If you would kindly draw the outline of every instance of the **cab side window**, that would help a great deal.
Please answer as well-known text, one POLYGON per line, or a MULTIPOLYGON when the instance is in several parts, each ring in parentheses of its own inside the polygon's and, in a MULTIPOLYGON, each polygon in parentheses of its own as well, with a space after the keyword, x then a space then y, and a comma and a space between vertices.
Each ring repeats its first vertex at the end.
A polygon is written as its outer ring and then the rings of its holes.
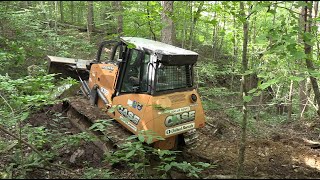
POLYGON ((126 71, 124 76, 121 92, 134 92, 134 87, 139 87, 139 81, 141 66, 141 61, 139 55, 139 51, 135 50, 136 49, 131 49, 131 50, 127 63, 126 71))
POLYGON ((131 48, 127 64, 126 71, 124 75, 122 86, 121 88, 121 92, 129 93, 134 92, 143 92, 147 91, 147 65, 149 61, 150 56, 146 54, 144 57, 141 57, 142 53, 139 53, 139 51, 131 48))

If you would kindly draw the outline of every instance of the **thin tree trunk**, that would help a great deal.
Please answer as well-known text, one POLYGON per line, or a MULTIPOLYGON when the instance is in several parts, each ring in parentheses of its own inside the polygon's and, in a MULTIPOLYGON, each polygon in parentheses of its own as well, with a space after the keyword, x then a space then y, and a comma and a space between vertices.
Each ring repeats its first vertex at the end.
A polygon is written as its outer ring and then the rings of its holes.
MULTIPOLYGON (((256 35, 256 22, 255 24, 256 20, 256 15, 252 21, 252 27, 253 31, 252 38, 252 54, 256 54, 255 51, 256 35)), ((256 65, 255 62, 258 62, 253 59, 257 56, 252 56, 251 63, 251 67, 249 67, 253 69, 256 65)))
POLYGON ((44 5, 44 1, 40 1, 40 5, 42 10, 41 14, 43 15, 43 19, 46 20, 47 20, 46 9, 44 5))
POLYGON ((149 5, 149 1, 147 1, 147 9, 146 7, 148 18, 148 22, 149 28, 151 35, 152 39, 156 41, 156 36, 154 32, 152 26, 150 18, 151 19, 149 8, 150 8, 149 5))
POLYGON ((88 14, 87 18, 88 36, 90 41, 91 39, 91 33, 93 32, 94 28, 94 21, 93 6, 93 1, 88 1, 88 14))
POLYGON ((161 14, 161 20, 164 25, 165 25, 161 31, 161 41, 168 44, 174 44, 175 42, 175 32, 174 23, 171 17, 173 13, 173 7, 174 1, 161 1, 161 4, 163 8, 163 10, 161 14))
POLYGON ((187 7, 183 8, 184 9, 184 13, 183 26, 183 31, 182 46, 181 44, 182 48, 185 48, 186 36, 186 30, 187 32, 186 28, 187 30, 186 15, 186 10, 188 7, 188 2, 183 2, 186 3, 186 6, 187 7))
MULTIPOLYGON (((193 20, 194 16, 193 9, 193 5, 194 1, 190 1, 189 6, 190 6, 189 11, 190 9, 190 18, 191 16, 189 23, 190 27, 189 28, 189 32, 190 30, 189 34, 189 36, 191 32, 192 28, 193 20)), ((189 45, 190 44, 189 40, 190 42, 190 36, 189 37, 187 42, 186 43, 186 47, 188 42, 189 45)))
POLYGON ((78 13, 77 18, 77 24, 81 24, 81 20, 83 17, 83 10, 82 3, 80 0, 78 7, 77 6, 78 11, 77 15, 78 13))
POLYGON ((189 49, 192 49, 192 45, 194 37, 194 35, 193 35, 196 24, 200 16, 200 14, 202 10, 204 3, 204 1, 201 1, 196 13, 195 14, 193 17, 193 19, 192 23, 189 37, 190 39, 189 49))
POLYGON ((59 6, 60 4, 60 21, 63 22, 64 22, 64 18, 63 5, 63 1, 60 1, 59 6))
POLYGON ((28 8, 29 6, 29 2, 27 1, 23 1, 24 3, 24 8, 28 8))
MULTIPOLYGON (((304 6, 305 12, 304 20, 305 24, 304 27, 304 32, 307 33, 311 33, 312 19, 312 7, 304 6)), ((312 60, 312 46, 310 46, 306 41, 305 43, 305 38, 304 41, 304 48, 306 56, 306 63, 308 70, 313 71, 315 70, 312 60)), ((310 78, 313 89, 315 96, 318 106, 317 114, 320 116, 320 93, 318 85, 317 80, 314 76, 310 75, 310 78)), ((311 2, 311 6, 312 6, 313 2, 312 0, 311 2)), ((308 2, 307 0, 306 3, 308 2)))
MULTIPOLYGON (((219 56, 221 53, 224 41, 224 39, 225 35, 222 35, 220 43, 218 50, 219 56)), ((226 17, 225 14, 223 20, 223 25, 222 30, 225 31, 225 27, 226 17)))
POLYGON ((56 32, 57 32, 57 28, 58 14, 57 16, 58 12, 58 1, 55 1, 55 22, 54 27, 56 32))
MULTIPOLYGON (((308 109, 306 105, 308 102, 308 97, 306 91, 306 79, 305 79, 299 82, 299 96, 300 102, 299 106, 300 118, 301 120, 303 117, 303 112, 304 112, 308 109)), ((300 16, 299 21, 299 25, 302 30, 304 29, 304 19, 305 9, 303 8, 301 8, 300 16)), ((303 43, 302 36, 302 34, 298 34, 298 39, 299 43, 303 43)))
MULTIPOLYGON (((218 27, 217 23, 215 26, 214 24, 212 38, 213 53, 212 56, 214 61, 216 59, 216 55, 217 47, 216 49, 217 39, 217 32, 216 34, 217 30, 217 25, 218 27)), ((215 10, 213 17, 214 19, 218 19, 216 18, 217 14, 215 10)), ((214 2, 215 5, 217 2, 214 2)))
POLYGON ((71 5, 71 22, 73 25, 74 21, 74 1, 70 1, 71 5))
MULTIPOLYGON (((237 33, 236 28, 236 20, 234 14, 233 17, 234 28, 233 35, 234 35, 233 42, 233 54, 234 56, 232 62, 232 67, 231 82, 231 91, 233 91, 234 77, 235 66, 237 62, 237 54, 236 33, 237 33)), ((232 106, 234 103, 234 99, 232 95, 232 106)))
POLYGON ((293 90, 293 82, 291 79, 290 88, 289 95, 288 110, 288 117, 287 118, 289 122, 291 121, 292 109, 292 104, 293 90))
MULTIPOLYGON (((318 38, 318 31, 317 24, 315 24, 316 29, 315 34, 315 36, 317 40, 317 54, 316 58, 317 56, 317 61, 319 60, 320 52, 320 46, 318 38)), ((319 1, 315 1, 314 9, 315 15, 314 14, 314 19, 316 19, 318 15, 318 7, 319 1)))
POLYGON ((49 10, 49 18, 52 19, 54 18, 52 17, 54 17, 52 12, 54 12, 51 10, 55 8, 53 8, 54 6, 54 1, 51 2, 50 1, 46 2, 46 3, 49 10))
POLYGON ((114 9, 116 14, 118 15, 116 16, 117 22, 117 27, 116 31, 119 37, 122 36, 123 30, 123 19, 122 10, 123 12, 121 1, 112 1, 112 5, 114 9))
MULTIPOLYGON (((247 119, 247 115, 248 111, 247 107, 247 102, 243 100, 243 110, 242 129, 241 138, 240 143, 238 160, 237 177, 237 178, 241 178, 243 177, 244 165, 245 156, 246 142, 246 137, 247 119)), ((247 18, 243 24, 243 44, 242 65, 242 73, 246 72, 248 69, 247 49, 248 43, 248 22, 247 18)), ((242 88, 243 92, 242 93, 242 97, 248 96, 247 95, 247 82, 248 76, 246 75, 242 77, 242 88)), ((242 17, 246 17, 244 10, 244 4, 241 0, 240 3, 240 9, 242 17)))
MULTIPOLYGON (((273 27, 275 25, 276 15, 276 13, 274 13, 273 16, 273 27)), ((275 10, 274 8, 275 12, 277 8, 277 1, 275 1, 275 10)))
POLYGON ((264 95, 265 92, 263 90, 260 95, 259 102, 257 110, 258 113, 257 114, 256 120, 258 121, 262 120, 260 118, 260 113, 262 109, 263 105, 262 107, 264 95))

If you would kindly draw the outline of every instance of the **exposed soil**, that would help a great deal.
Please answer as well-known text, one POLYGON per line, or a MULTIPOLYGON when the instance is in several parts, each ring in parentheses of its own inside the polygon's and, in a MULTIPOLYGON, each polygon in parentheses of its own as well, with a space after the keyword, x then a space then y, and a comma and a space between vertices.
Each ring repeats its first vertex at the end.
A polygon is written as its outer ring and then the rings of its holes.
MULTIPOLYGON (((260 131, 269 132, 262 137, 255 134, 249 129, 245 161, 245 176, 249 178, 320 178, 320 143, 314 141, 319 141, 319 134, 316 129, 320 127, 320 123, 307 123, 304 121, 297 121, 273 127, 257 122, 253 128, 258 128, 260 131)), ((218 167, 206 171, 200 176, 204 178, 234 178, 236 173, 237 168, 239 139, 241 130, 237 123, 231 120, 223 112, 212 112, 207 114, 207 120, 209 124, 204 128, 200 130, 202 141, 209 141, 215 146, 208 146, 206 152, 218 167)), ((85 167, 106 168, 111 168, 114 173, 113 177, 122 178, 135 178, 134 173, 129 169, 123 166, 112 168, 108 163, 103 161, 103 152, 92 143, 83 141, 76 146, 65 146, 59 149, 58 156, 52 160, 52 163, 62 163, 80 175, 85 169, 85 167)), ((54 132, 54 130, 67 135, 75 134, 80 132, 71 125, 67 118, 62 118, 58 121, 56 121, 57 113, 61 113, 60 117, 66 117, 62 103, 46 107, 36 113, 31 115, 27 122, 34 126, 44 126, 54 132)), ((72 173, 67 170, 53 167, 49 169, 35 169, 27 174, 27 178, 80 178, 77 174, 72 173)), ((183 174, 175 172, 171 174, 173 179, 187 177, 183 174)), ((10 163, 10 159, 6 159, 4 155, 0 160, 2 164, 10 163)), ((47 144, 44 148, 50 151, 51 144, 47 144)), ((186 157, 186 162, 191 159, 186 157)), ((6 136, 1 133, 1 137, 6 136)))
MULTIPOLYGON (((260 128, 262 131, 268 128, 268 134, 263 137, 258 137, 249 130, 246 152, 245 163, 245 176, 251 178, 295 178, 299 179, 314 178, 320 178, 320 150, 319 133, 316 133, 315 128, 319 126, 320 123, 313 123, 311 125, 302 121, 295 122, 284 124, 277 127, 269 127, 261 123, 255 126, 254 128, 260 128)), ((212 136, 211 141, 216 145, 211 151, 211 157, 217 161, 218 167, 208 172, 208 176, 211 177, 218 178, 214 175, 234 175, 237 169, 239 141, 240 133, 240 127, 236 125, 231 121, 227 119, 226 115, 210 112, 213 114, 208 114, 209 120, 214 126, 212 128, 213 132, 220 131, 219 135, 212 136)))

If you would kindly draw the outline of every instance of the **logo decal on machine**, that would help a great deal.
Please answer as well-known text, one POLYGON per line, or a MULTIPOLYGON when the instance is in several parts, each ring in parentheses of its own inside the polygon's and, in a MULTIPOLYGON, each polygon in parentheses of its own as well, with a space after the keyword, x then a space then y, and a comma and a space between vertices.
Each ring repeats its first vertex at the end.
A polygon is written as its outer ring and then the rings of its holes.
POLYGON ((120 114, 136 125, 138 125, 139 121, 140 121, 140 117, 139 117, 132 112, 128 110, 129 109, 122 107, 124 106, 119 105, 117 109, 120 114))
POLYGON ((102 69, 113 71, 114 69, 114 67, 112 66, 103 66, 102 69))
POLYGON ((142 110, 143 106, 144 105, 142 105, 138 102, 134 100, 135 101, 133 101, 129 99, 128 99, 127 103, 129 106, 134 108, 140 111, 142 110))
POLYGON ((195 123, 189 123, 187 124, 171 128, 165 130, 165 135, 170 135, 178 133, 184 131, 193 129, 195 127, 195 123))
POLYGON ((171 109, 167 110, 161 112, 161 111, 157 113, 160 114, 174 114, 181 113, 186 111, 190 111, 190 107, 188 106, 186 107, 179 108, 175 109, 171 109))
POLYGON ((165 126, 167 127, 171 127, 179 124, 186 123, 186 122, 193 121, 195 118, 195 111, 188 111, 190 112, 185 112, 178 114, 167 116, 165 120, 165 126))
POLYGON ((102 87, 100 88, 103 94, 104 93, 106 95, 110 94, 108 93, 110 92, 106 89, 102 87))
POLYGON ((120 116, 120 120, 129 126, 129 127, 135 131, 137 131, 137 127, 127 119, 122 116, 120 116))

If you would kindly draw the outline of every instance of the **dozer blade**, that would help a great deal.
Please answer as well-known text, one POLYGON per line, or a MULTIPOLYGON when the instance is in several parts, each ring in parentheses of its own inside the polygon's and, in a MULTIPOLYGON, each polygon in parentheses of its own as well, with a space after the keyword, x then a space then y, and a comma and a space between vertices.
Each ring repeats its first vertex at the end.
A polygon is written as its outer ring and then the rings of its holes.
POLYGON ((89 71, 88 71, 86 66, 90 64, 91 60, 76 59, 72 58, 68 58, 52 56, 48 56, 48 73, 51 74, 51 73, 60 74, 56 77, 61 77, 65 78, 67 77, 71 77, 75 79, 79 79, 78 76, 79 76, 83 79, 88 79, 89 75, 89 71))

